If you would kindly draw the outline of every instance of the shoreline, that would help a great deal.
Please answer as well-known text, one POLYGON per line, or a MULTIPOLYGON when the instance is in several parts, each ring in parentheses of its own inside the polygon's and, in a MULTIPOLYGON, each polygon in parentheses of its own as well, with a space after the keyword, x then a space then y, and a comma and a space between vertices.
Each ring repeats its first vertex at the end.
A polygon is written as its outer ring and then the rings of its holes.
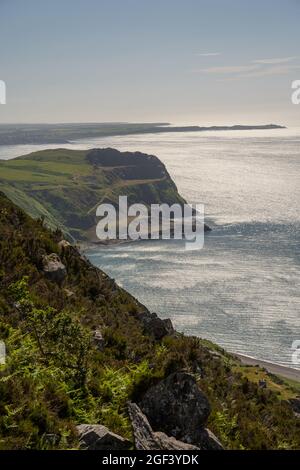
POLYGON ((297 369, 286 366, 284 366, 271 362, 264 360, 257 359, 249 356, 243 355, 238 353, 234 353, 230 352, 233 356, 240 360, 242 364, 246 365, 255 366, 259 366, 266 369, 270 373, 282 377, 286 379, 295 381, 300 383, 300 369, 297 369))
MULTIPOLYGON (((96 247, 107 247, 116 246, 144 241, 165 241, 169 239, 162 239, 162 232, 160 231, 158 232, 159 238, 152 238, 151 230, 149 231, 146 238, 139 238, 135 240, 129 238, 125 239, 109 239, 105 240, 95 239, 84 241, 78 243, 80 251, 84 251, 89 249, 93 249, 96 247)), ((204 233, 206 234, 214 230, 204 222, 204 233)), ((170 231, 171 238, 168 240, 176 240, 174 237, 174 232, 171 226, 171 233, 170 231)), ((185 240, 184 231, 181 240, 185 240)), ((193 225, 193 230, 195 228, 193 225)))
MULTIPOLYGON (((265 369, 270 373, 281 377, 285 379, 300 382, 300 369, 293 368, 288 366, 284 366, 270 361, 259 359, 250 356, 226 350, 224 350, 235 358, 241 361, 242 364, 247 365, 254 366, 258 366, 265 369)), ((79 245, 79 250, 84 256, 86 251, 93 249, 97 247, 101 249, 124 244, 132 243, 132 240, 114 240, 113 243, 100 243, 90 242, 79 245)))

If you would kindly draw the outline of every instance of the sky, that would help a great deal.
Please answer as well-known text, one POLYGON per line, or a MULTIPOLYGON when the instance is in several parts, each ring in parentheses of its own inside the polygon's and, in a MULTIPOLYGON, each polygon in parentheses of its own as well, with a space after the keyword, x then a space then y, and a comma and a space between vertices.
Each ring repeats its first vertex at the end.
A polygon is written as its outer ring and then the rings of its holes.
POLYGON ((291 104, 292 82, 300 79, 300 0, 76 0, 0 0, 0 79, 6 83, 6 104, 0 104, 0 123, 77 122, 105 122, 118 121, 141 122, 168 122, 176 124, 195 124, 204 125, 276 123, 291 126, 300 125, 300 105, 291 104))

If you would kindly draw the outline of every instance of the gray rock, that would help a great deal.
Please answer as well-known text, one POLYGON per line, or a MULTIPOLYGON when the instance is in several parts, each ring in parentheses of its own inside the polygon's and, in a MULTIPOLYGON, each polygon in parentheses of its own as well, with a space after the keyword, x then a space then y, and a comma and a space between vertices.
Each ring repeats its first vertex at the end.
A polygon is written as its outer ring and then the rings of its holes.
POLYGON ((205 428, 203 428, 199 439, 198 442, 199 447, 200 446, 201 450, 222 450, 224 449, 221 443, 218 439, 209 429, 205 428))
POLYGON ((103 351, 103 350, 105 346, 105 341, 103 337, 102 333, 100 329, 96 329, 93 333, 93 341, 99 351, 103 351))
POLYGON ((152 427, 156 431, 161 431, 180 440, 197 445, 203 436, 203 429, 206 423, 211 410, 208 400, 204 394, 199 388, 193 376, 185 372, 178 372, 170 375, 148 390, 139 404, 140 408, 147 417, 152 427))
POLYGON ((52 254, 44 256, 42 261, 43 263, 43 271, 46 277, 50 280, 56 282, 56 283, 61 284, 65 278, 67 274, 66 268, 59 257, 56 253, 52 253, 52 254))
POLYGON ((172 323, 170 319, 160 319, 156 313, 151 313, 148 311, 144 311, 139 313, 138 313, 137 317, 141 322, 144 328, 145 333, 152 336, 157 340, 161 339, 165 336, 174 334, 174 329, 172 323))
POLYGON ((178 440, 176 438, 168 436, 165 433, 161 432, 156 432, 154 434, 159 446, 159 449, 166 450, 200 450, 200 447, 178 440))
POLYGON ((292 398, 288 400, 288 402, 290 405, 293 411, 297 416, 298 418, 300 415, 300 398, 296 397, 297 398, 292 398))
POLYGON ((68 289, 64 289, 64 291, 67 297, 69 298, 73 298, 75 295, 76 294, 72 291, 68 289))
POLYGON ((124 450, 129 449, 131 445, 130 441, 129 441, 118 435, 110 431, 106 426, 100 425, 81 424, 76 427, 79 436, 80 448, 87 450, 124 450))
POLYGON ((68 248, 72 245, 66 240, 65 239, 61 240, 58 244, 59 248, 62 250, 66 248, 68 248))
POLYGON ((135 403, 129 403, 128 408, 130 418, 132 424, 135 441, 135 446, 137 450, 196 450, 200 448, 180 441, 161 432, 154 432, 151 427, 150 423, 146 417, 135 403))
POLYGON ((213 358, 218 359, 219 359, 219 360, 224 358, 224 357, 220 352, 213 350, 209 350, 210 353, 213 358))
POLYGON ((259 384, 258 382, 259 387, 264 389, 267 388, 267 382, 264 380, 259 380, 259 384))

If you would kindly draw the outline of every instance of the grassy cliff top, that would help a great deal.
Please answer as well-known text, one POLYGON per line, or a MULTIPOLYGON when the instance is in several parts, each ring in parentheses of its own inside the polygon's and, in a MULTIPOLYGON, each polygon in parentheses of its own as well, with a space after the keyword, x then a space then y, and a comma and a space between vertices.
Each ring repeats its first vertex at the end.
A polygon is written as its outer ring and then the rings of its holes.
POLYGON ((107 148, 84 151, 61 149, 48 150, 37 152, 11 160, 0 162, 0 189, 14 202, 34 218, 44 217, 47 225, 54 229, 58 226, 72 240, 91 240, 94 236, 96 221, 95 214, 96 208, 100 203, 107 202, 117 205, 119 195, 128 195, 128 203, 143 203, 147 205, 154 203, 185 203, 162 162, 157 157, 137 152, 120 152, 114 149, 107 148))

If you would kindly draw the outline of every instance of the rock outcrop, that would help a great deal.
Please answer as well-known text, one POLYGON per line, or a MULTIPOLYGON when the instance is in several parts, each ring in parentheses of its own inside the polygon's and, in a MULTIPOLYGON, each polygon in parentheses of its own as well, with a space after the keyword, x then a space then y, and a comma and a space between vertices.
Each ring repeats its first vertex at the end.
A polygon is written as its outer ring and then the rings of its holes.
POLYGON ((300 418, 300 396, 295 397, 297 398, 292 398, 288 400, 288 402, 291 407, 293 411, 295 416, 298 418, 300 418))
POLYGON ((209 430, 205 428, 211 409, 210 405, 206 396, 199 388, 193 375, 185 372, 177 372, 170 375, 156 385, 148 389, 139 404, 142 411, 147 417, 154 431, 162 431, 168 435, 174 437, 178 440, 198 446, 202 449, 222 449, 222 445, 214 435, 209 430))
POLYGON ((42 260, 43 266, 43 271, 46 277, 50 280, 55 282, 60 285, 64 280, 67 274, 66 268, 64 264, 62 263, 60 257, 55 253, 51 253, 53 254, 45 255, 42 260))
POLYGON ((93 333, 93 341, 95 345, 99 351, 103 351, 103 350, 105 346, 105 341, 103 337, 102 333, 100 329, 95 329, 93 333))
POLYGON ((142 324, 144 329, 145 333, 152 336, 157 340, 161 340, 165 336, 174 334, 174 329, 172 323, 170 319, 160 319, 156 313, 152 313, 148 311, 144 311, 137 314, 137 317, 142 324))
POLYGON ((61 240, 59 243, 58 241, 58 246, 60 249, 61 250, 67 249, 72 246, 71 245, 67 240, 66 240, 65 239, 61 240))
POLYGON ((129 449, 131 445, 130 441, 129 441, 118 435, 110 431, 106 426, 100 425, 81 424, 76 427, 79 436, 80 448, 87 450, 124 450, 129 449))
POLYGON ((163 430, 168 434, 181 439, 185 437, 187 441, 190 433, 195 437, 199 431, 199 427, 206 424, 210 411, 210 405, 206 397, 197 385, 195 379, 192 375, 185 372, 177 372, 170 375, 148 390, 140 403, 141 408, 148 418, 154 430, 163 430))
POLYGON ((162 432, 154 432, 147 418, 135 403, 128 403, 128 409, 130 418, 132 424, 135 442, 135 448, 138 450, 195 450, 200 449, 197 447, 168 436, 162 432))

